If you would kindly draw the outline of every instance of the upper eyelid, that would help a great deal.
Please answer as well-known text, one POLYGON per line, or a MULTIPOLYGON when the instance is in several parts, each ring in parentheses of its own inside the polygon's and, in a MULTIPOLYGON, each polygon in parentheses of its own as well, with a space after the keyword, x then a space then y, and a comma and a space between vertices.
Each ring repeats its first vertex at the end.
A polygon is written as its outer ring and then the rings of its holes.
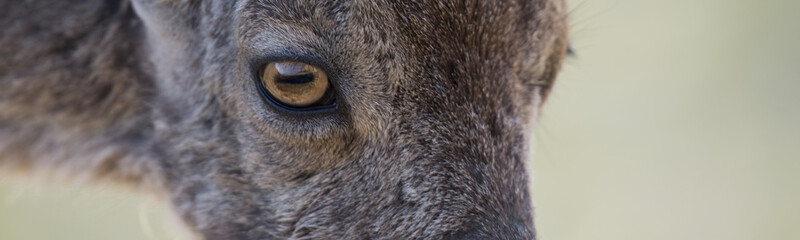
POLYGON ((274 62, 276 70, 277 70, 279 74, 286 75, 292 75, 297 74, 302 72, 305 67, 310 65, 301 62, 283 61, 277 61, 279 62, 274 62))
POLYGON ((288 61, 297 62, 310 65, 318 68, 325 72, 331 84, 335 85, 337 78, 336 76, 338 72, 333 69, 326 61, 314 55, 306 54, 298 54, 292 51, 281 51, 271 55, 262 55, 262 56, 250 59, 249 64, 254 77, 259 77, 261 70, 268 64, 281 61, 288 61))

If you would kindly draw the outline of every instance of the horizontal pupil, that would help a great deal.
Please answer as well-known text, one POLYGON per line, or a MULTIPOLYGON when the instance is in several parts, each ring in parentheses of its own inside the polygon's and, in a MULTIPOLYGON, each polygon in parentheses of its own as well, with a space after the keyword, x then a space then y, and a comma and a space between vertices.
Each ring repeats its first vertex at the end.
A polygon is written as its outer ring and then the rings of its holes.
POLYGON ((276 80, 274 80, 278 83, 289 84, 305 84, 313 81, 314 79, 314 75, 310 73, 306 73, 308 74, 295 75, 283 76, 276 76, 276 80))

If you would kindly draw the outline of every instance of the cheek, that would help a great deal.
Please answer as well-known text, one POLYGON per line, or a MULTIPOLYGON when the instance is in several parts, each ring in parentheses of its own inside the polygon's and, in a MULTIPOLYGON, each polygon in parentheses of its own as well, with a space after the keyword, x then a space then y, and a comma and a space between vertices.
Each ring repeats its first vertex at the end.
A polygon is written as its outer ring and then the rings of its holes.
POLYGON ((297 135, 279 137, 261 130, 270 128, 263 127, 265 123, 242 123, 237 130, 237 138, 239 149, 240 161, 244 167, 244 171, 255 178, 254 182, 259 182, 262 187, 275 186, 309 177, 327 171, 350 161, 350 157, 355 151, 352 146, 355 141, 350 133, 335 134, 320 138, 308 139, 296 136, 297 135))

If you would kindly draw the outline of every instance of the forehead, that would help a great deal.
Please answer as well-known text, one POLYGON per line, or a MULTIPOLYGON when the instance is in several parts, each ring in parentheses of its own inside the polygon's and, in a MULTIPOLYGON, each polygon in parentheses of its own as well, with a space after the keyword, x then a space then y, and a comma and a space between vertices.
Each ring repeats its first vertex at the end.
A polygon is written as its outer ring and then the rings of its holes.
MULTIPOLYGON (((473 82, 482 88, 501 88, 532 89, 537 86, 549 86, 552 82, 566 44, 564 0, 524 0, 502 1, 468 0, 409 1, 298 1, 246 0, 236 3, 236 17, 238 45, 246 60, 272 55, 313 56, 296 60, 318 59, 317 63, 331 66, 332 75, 354 74, 345 83, 361 88, 378 82, 393 84, 384 88, 391 88, 401 85, 416 85, 425 80, 438 84, 449 79, 473 82)), ((391 92, 391 89, 375 89, 376 92, 391 92)), ((448 92, 470 89, 449 89, 448 92)))
POLYGON ((253 31, 271 31, 277 33, 284 33, 288 37, 316 37, 331 40, 335 37, 366 37, 368 41, 384 42, 392 36, 406 38, 416 43, 427 42, 469 43, 488 44, 494 43, 496 39, 504 39, 522 41, 531 37, 531 31, 536 30, 537 22, 547 18, 555 9, 549 6, 555 1, 549 0, 503 1, 465 0, 409 1, 287 1, 265 0, 246 0, 238 3, 237 12, 240 27, 244 32, 243 37, 253 37, 253 31))
MULTIPOLYGON (((377 20, 378 19, 387 20, 397 16, 405 16, 424 15, 433 20, 445 20, 449 18, 459 19, 460 23, 475 22, 494 22, 500 18, 475 18, 481 16, 516 14, 516 12, 523 12, 527 14, 532 14, 538 10, 547 10, 543 6, 545 2, 553 2, 553 0, 527 0, 505 1, 461 0, 415 1, 395 1, 375 0, 371 1, 353 0, 329 1, 294 1, 272 0, 244 0, 237 3, 237 10, 247 12, 258 11, 264 17, 279 20, 289 21, 306 20, 320 20, 320 18, 329 18, 329 20, 340 20, 344 17, 354 14, 361 18, 377 20), (439 16, 434 18, 430 16, 439 16)), ((527 18, 532 19, 533 15, 526 15, 527 18)))

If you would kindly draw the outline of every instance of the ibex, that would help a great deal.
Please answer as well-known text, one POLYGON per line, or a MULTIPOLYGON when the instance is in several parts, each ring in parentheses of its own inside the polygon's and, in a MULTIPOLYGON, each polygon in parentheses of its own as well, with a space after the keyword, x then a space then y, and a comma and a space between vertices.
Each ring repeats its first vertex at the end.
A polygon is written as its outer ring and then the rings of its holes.
POLYGON ((416 1, 358 0, 325 1, 297 0, 0 0, 0 164, 4 172, 57 174, 104 182, 123 183, 164 196, 190 230, 202 239, 536 239, 526 165, 530 129, 558 71, 567 48, 566 12, 564 0, 444 0, 416 1))

